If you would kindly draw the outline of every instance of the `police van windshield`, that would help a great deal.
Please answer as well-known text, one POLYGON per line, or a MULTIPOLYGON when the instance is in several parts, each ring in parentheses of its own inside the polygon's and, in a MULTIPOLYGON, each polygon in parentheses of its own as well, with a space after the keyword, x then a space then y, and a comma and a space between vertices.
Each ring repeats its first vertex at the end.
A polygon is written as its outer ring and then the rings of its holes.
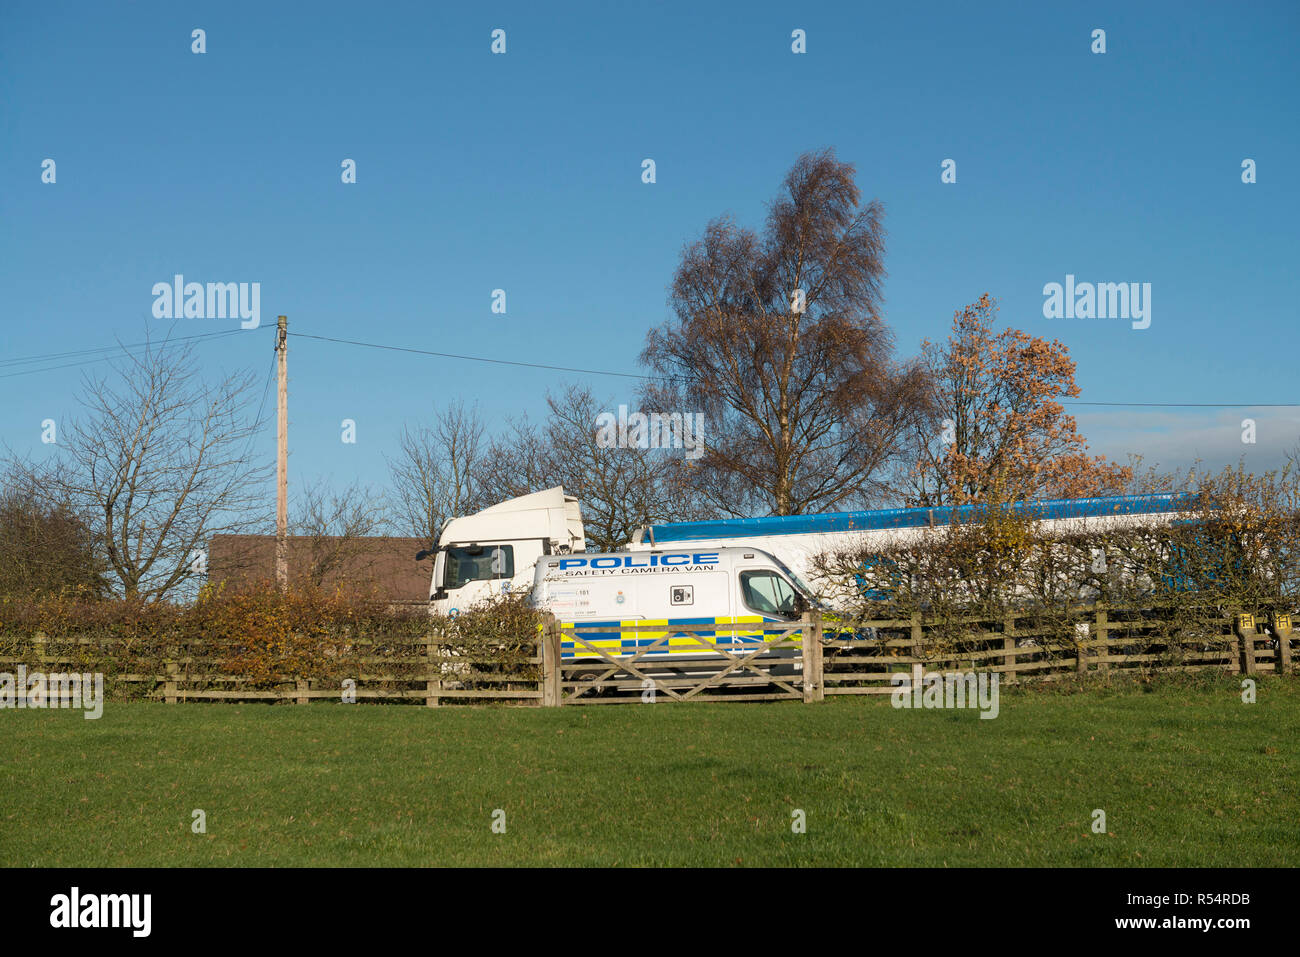
POLYGON ((742 598, 748 608, 761 614, 792 619, 798 617, 802 610, 800 597, 789 582, 778 573, 771 571, 741 571, 740 578, 742 598))
POLYGON ((776 564, 780 569, 810 603, 816 600, 814 593, 810 586, 798 575, 783 562, 779 559, 775 559, 776 564))
POLYGON ((443 587, 450 590, 459 588, 472 581, 514 577, 513 545, 491 545, 482 546, 450 547, 446 548, 446 562, 443 577, 443 587))

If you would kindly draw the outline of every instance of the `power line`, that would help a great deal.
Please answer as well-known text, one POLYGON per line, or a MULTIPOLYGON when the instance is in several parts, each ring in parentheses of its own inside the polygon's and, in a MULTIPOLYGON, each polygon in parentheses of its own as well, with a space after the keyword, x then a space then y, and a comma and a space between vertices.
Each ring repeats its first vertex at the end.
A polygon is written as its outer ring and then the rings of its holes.
MULTIPOLYGON (((639 374, 552 365, 461 354, 456 354, 307 334, 292 333, 298 337, 392 351, 521 367, 638 379, 652 381, 656 377, 639 374)), ((1300 403, 1168 403, 1136 402, 1130 403, 1070 400, 1061 400, 1062 404, 1129 408, 1140 407, 1185 408, 1300 408, 1300 403)))
POLYGON ((461 354, 455 354, 388 345, 299 333, 291 333, 295 338, 304 338, 392 351, 404 352, 437 357, 457 359, 503 365, 541 369, 647 380, 651 380, 655 377, 638 374, 552 365, 461 354))
MULTIPOLYGON (((451 353, 302 333, 291 333, 295 337, 388 351, 508 366, 653 381, 657 377, 642 374, 529 362, 474 355, 451 353)), ((72 357, 91 356, 77 361, 1 374, 0 379, 85 365, 113 358, 118 352, 154 344, 147 342, 94 348, 0 360, 0 367, 72 357)), ((1204 409, 1256 408, 1289 409, 1300 408, 1300 403, 1257 403, 1235 402, 1213 403, 1163 402, 1122 402, 1061 399, 1061 405, 1116 408, 1163 408, 1204 409)), ((226 330, 163 340, 157 345, 189 341, 215 339, 237 334, 247 330, 226 330)))
POLYGON ((87 356, 76 361, 0 374, 1 379, 66 368, 78 367, 112 359, 122 354, 131 355, 130 349, 153 346, 164 346, 174 343, 222 338, 241 333, 246 330, 235 329, 183 337, 94 348, 0 360, 0 367, 10 367, 21 364, 42 362, 64 358, 87 356))
POLYGON ((260 434, 262 427, 262 416, 265 406, 270 384, 275 375, 277 358, 275 352, 273 352, 265 381, 257 414, 248 436, 241 458, 246 460, 255 438, 260 434))
POLYGON ((269 369, 265 381, 264 387, 255 422, 254 428, 260 428, 262 420, 262 416, 271 381, 275 373, 276 357, 273 351, 269 369))
POLYGON ((222 330, 214 332, 174 338, 166 338, 156 342, 152 340, 128 344, 121 344, 55 353, 51 353, 0 360, 0 367, 30 362, 73 357, 139 347, 154 344, 162 345, 172 342, 179 342, 225 336, 244 330, 222 330))
POLYGON ((83 361, 62 364, 31 369, 0 375, 0 379, 26 375, 30 374, 55 370, 82 366, 105 360, 113 356, 103 356, 99 358, 83 360, 83 361))

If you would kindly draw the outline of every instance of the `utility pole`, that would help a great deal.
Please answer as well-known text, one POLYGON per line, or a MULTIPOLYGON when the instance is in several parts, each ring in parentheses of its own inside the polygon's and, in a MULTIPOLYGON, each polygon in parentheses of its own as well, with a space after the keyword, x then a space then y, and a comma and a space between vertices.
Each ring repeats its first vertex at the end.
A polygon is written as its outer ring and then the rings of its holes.
POLYGON ((288 429, 287 406, 287 317, 282 315, 278 317, 276 348, 278 356, 277 423, 277 528, 276 551, 276 579, 280 590, 286 590, 288 581, 287 530, 288 521, 287 498, 287 435, 288 429))

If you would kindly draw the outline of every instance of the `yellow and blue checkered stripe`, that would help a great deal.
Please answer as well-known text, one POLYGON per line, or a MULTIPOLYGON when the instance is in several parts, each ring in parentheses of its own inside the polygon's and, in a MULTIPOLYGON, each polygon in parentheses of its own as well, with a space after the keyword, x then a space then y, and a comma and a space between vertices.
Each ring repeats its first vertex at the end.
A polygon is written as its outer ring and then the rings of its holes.
MULTIPOLYGON (((629 657, 669 636, 666 641, 643 656, 642 660, 672 656, 704 655, 717 654, 710 647, 720 640, 734 652, 737 644, 759 644, 773 636, 784 634, 789 624, 755 615, 714 618, 649 619, 570 622, 561 623, 561 660, 597 656, 592 649, 573 640, 575 624, 580 625, 583 640, 607 655, 629 657), (673 630, 683 628, 698 629, 693 635, 674 635, 673 630), (621 631, 631 627, 660 630, 621 631)), ((797 634, 792 637, 798 642, 797 634)))

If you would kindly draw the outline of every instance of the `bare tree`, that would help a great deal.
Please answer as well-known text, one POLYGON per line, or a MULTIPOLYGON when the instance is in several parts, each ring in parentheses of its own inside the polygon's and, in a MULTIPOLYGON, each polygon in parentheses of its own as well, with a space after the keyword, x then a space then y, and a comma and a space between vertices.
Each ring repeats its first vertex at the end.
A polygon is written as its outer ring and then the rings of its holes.
POLYGON ((446 406, 435 415, 432 425, 402 428, 398 455, 389 464, 394 491, 394 520, 405 533, 426 541, 429 549, 435 548, 441 527, 452 518, 479 510, 487 504, 480 485, 484 455, 486 451, 485 426, 477 410, 457 401, 446 406))
POLYGON ((692 485, 715 508, 728 514, 793 514, 867 502, 884 492, 884 471, 899 454, 899 438, 928 399, 919 367, 892 360, 893 341, 880 316, 884 248, 883 209, 877 201, 862 204, 853 169, 830 150, 802 155, 785 178, 784 193, 772 204, 762 237, 723 218, 710 222, 702 239, 684 248, 669 297, 676 319, 649 333, 642 359, 659 377, 646 392, 646 402, 655 408, 704 411, 709 425, 707 449, 692 475, 692 485))
POLYGON ((326 578, 344 569, 354 576, 359 576, 367 569, 361 566, 367 555, 372 566, 376 558, 367 548, 366 538, 380 534, 386 525, 387 515, 383 501, 371 491, 355 483, 340 491, 335 491, 321 480, 304 489, 290 533, 304 539, 306 567, 295 571, 314 585, 320 587, 326 578))
POLYGON ((640 525, 661 521, 702 517, 689 492, 680 481, 683 470, 689 466, 688 451, 612 440, 607 418, 617 416, 611 403, 601 403, 589 387, 569 385, 557 394, 547 394, 548 418, 539 428, 524 418, 512 422, 507 432, 492 443, 482 470, 484 488, 497 501, 560 485, 582 501, 585 536, 591 548, 606 550, 621 548, 640 525))
POLYGON ((565 483, 562 476, 557 475, 552 459, 547 453, 546 441, 538 426, 524 414, 509 419, 504 430, 492 438, 486 449, 479 472, 480 486, 484 500, 493 504, 565 483))
POLYGON ((84 412, 65 427, 52 459, 43 463, 22 462, 21 467, 47 504, 71 503, 88 523, 114 594, 148 601, 167 597, 184 582, 212 534, 239 534, 267 522, 269 465, 256 465, 250 449, 260 424, 247 415, 257 395, 251 374, 227 374, 210 383, 201 379, 192 349, 163 343, 115 362, 109 375, 84 378, 78 401, 84 412))

